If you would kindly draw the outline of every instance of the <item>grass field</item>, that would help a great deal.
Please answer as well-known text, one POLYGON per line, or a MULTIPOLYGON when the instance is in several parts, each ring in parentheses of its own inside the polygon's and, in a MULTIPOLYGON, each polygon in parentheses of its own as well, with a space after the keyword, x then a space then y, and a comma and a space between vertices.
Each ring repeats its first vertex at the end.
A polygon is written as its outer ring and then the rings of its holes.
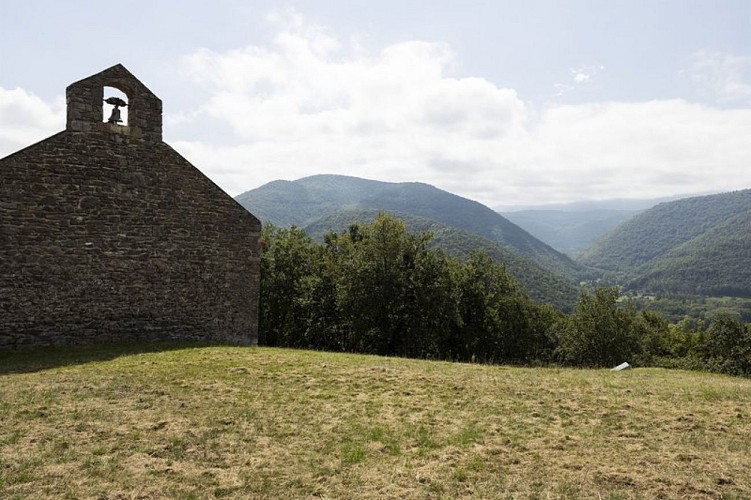
POLYGON ((644 369, 625 371, 499 367, 262 348, 190 347, 180 348, 125 346, 0 355, 0 498, 452 498, 751 498, 751 380, 693 372, 644 369))

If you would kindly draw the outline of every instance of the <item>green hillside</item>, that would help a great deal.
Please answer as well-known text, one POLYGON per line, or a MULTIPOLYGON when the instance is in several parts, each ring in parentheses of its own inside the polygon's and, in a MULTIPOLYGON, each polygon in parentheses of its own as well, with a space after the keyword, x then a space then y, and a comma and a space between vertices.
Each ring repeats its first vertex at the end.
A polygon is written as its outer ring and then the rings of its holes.
POLYGON ((740 191, 685 199, 661 204, 637 215, 620 226, 589 249, 580 255, 577 261, 584 264, 605 270, 632 273, 640 266, 653 260, 664 256, 677 247, 708 232, 716 226, 746 211, 751 209, 751 189, 740 191))
POLYGON ((237 196, 236 200, 262 220, 282 226, 296 225, 300 227, 307 227, 342 210, 353 209, 380 210, 392 213, 407 214, 432 220, 438 223, 472 233, 502 245, 548 270, 572 279, 578 279, 583 268, 568 257, 542 242, 486 206, 422 183, 391 183, 334 175, 318 175, 293 181, 276 181, 237 196))
POLYGON ((322 217, 326 217, 343 208, 360 206, 364 199, 378 198, 381 191, 391 186, 390 184, 351 177, 320 175, 293 181, 277 180, 238 195, 235 199, 252 212, 263 222, 269 221, 280 226, 291 226, 306 227, 322 217))
MULTIPOLYGON (((524 286, 530 297, 539 302, 551 304, 560 310, 570 310, 574 305, 578 297, 578 289, 568 280, 557 274, 553 273, 499 244, 481 236, 422 217, 403 212, 392 212, 387 212, 403 221, 410 232, 430 232, 434 237, 431 245, 442 248, 450 255, 461 258, 466 257, 474 250, 483 250, 496 261, 504 263, 509 273, 524 286)), ((370 223, 382 211, 369 209, 345 209, 323 218, 304 228, 307 234, 320 241, 329 232, 340 232, 355 222, 370 223)))
POLYGON ((751 209, 717 225, 703 234, 675 248, 664 256, 654 259, 640 269, 639 277, 630 282, 627 288, 653 293, 685 294, 715 296, 751 297, 751 209))
POLYGON ((751 297, 751 189, 664 203, 639 214, 620 226, 579 257, 578 261, 583 264, 618 273, 628 290, 667 295, 685 294, 705 296, 720 296, 751 297))

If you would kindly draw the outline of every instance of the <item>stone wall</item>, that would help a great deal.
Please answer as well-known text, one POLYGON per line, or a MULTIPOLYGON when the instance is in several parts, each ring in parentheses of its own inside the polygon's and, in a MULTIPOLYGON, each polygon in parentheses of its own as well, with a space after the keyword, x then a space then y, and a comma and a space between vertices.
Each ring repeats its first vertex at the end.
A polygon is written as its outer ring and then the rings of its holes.
MULTIPOLYGON (((98 113, 83 126, 69 123, 69 129, 0 161, 0 349, 131 340, 189 340, 251 345, 256 343, 260 269, 260 222, 161 140, 155 140, 157 126, 139 122, 136 107, 130 109, 129 127, 101 123, 101 104, 98 113)), ((131 104, 136 99, 129 87, 131 104)), ((158 130, 161 137, 161 113, 158 130)))

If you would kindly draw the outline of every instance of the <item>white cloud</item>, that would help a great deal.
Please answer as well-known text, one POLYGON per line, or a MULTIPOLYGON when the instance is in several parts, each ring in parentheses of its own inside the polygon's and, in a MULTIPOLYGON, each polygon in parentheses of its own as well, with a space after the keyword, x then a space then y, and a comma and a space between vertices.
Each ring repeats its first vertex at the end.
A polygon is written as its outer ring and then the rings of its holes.
POLYGON ((577 68, 569 70, 571 75, 572 75, 572 79, 575 84, 580 84, 591 83, 598 74, 605 70, 605 66, 601 65, 588 65, 577 68))
MULTIPOLYGON (((615 197, 646 197, 751 187, 751 146, 746 139, 751 131, 751 111, 714 109, 679 100, 626 103, 612 102, 550 107, 532 112, 516 92, 481 78, 459 78, 449 73, 457 58, 446 44, 412 41, 395 44, 371 53, 334 39, 320 27, 308 27, 296 17, 267 48, 254 46, 226 53, 199 51, 185 59, 197 79, 207 84, 212 94, 205 110, 214 117, 231 123, 238 142, 232 148, 185 142, 175 145, 234 195, 278 178, 293 179, 318 173, 338 173, 392 181, 416 180, 430 183, 490 205, 541 203, 615 197)), ((587 66, 571 70, 572 85, 590 83, 604 66, 587 66)))
POLYGON ((454 62, 454 55, 446 44, 411 41, 391 45, 373 53, 332 40, 322 29, 310 29, 291 22, 292 27, 279 34, 270 47, 250 47, 222 54, 204 50, 191 54, 185 61, 195 78, 210 87, 212 95, 205 108, 207 115, 230 122, 240 145, 219 151, 212 145, 180 143, 175 146, 207 169, 222 168, 221 176, 230 192, 235 193, 277 178, 294 178, 321 172, 341 173, 394 180, 436 180, 436 159, 483 165, 489 161, 487 145, 523 134, 527 116, 526 107, 513 90, 500 88, 482 78, 455 78, 447 74, 447 68, 454 62))
POLYGON ((572 91, 576 90, 577 87, 594 83, 595 77, 606 68, 602 65, 587 65, 577 68, 570 68, 569 73, 571 77, 571 81, 567 83, 556 83, 554 86, 555 92, 552 97, 560 97, 572 91))
POLYGON ((576 72, 574 75, 573 80, 575 83, 580 84, 584 83, 589 82, 592 80, 592 75, 587 73, 580 72, 576 72))
POLYGON ((554 85, 555 92, 552 97, 560 97, 569 92, 575 89, 575 87, 571 85, 558 83, 554 85))
POLYGON ((695 52, 692 58, 691 66, 688 72, 689 77, 705 91, 711 94, 721 103, 739 103, 747 105, 751 104, 751 57, 741 56, 720 52, 703 51, 695 52))
POLYGON ((548 177, 559 185, 560 195, 551 191, 550 198, 560 197, 562 202, 576 192, 580 198, 633 197, 647 197, 751 187, 751 175, 746 166, 751 158, 751 145, 742 139, 751 131, 751 110, 721 110, 689 103, 681 99, 635 103, 604 103, 554 107, 544 113, 540 122, 530 131, 538 157, 531 156, 526 163, 532 177, 548 177))
POLYGON ((48 104, 38 97, 20 88, 9 90, 0 87, 0 158, 15 151, 45 138, 54 133, 62 130, 65 126, 64 104, 62 98, 57 99, 54 103, 48 104))
MULTIPOLYGON (((190 76, 184 87, 203 87, 195 94, 208 96, 193 110, 175 110, 166 120, 169 143, 233 196, 276 179, 294 179, 320 173, 335 173, 388 181, 422 181, 490 205, 537 204, 609 198, 639 198, 737 189, 751 187, 751 110, 702 106, 679 99, 628 103, 608 102, 550 106, 533 110, 513 89, 503 88, 484 78, 457 76, 451 69, 458 65, 457 55, 444 43, 405 41, 370 51, 356 43, 337 39, 323 27, 310 25, 293 12, 273 21, 284 25, 267 46, 250 46, 226 52, 197 50, 182 61, 190 76), (193 136, 177 136, 169 130, 183 130, 193 123, 193 136), (216 138, 227 127, 226 137, 216 138)), ((27 145, 63 128, 62 103, 47 104, 23 90, 0 91, 0 142, 0 157, 6 144, 27 145)), ((603 66, 572 68, 570 86, 587 83, 603 66)))

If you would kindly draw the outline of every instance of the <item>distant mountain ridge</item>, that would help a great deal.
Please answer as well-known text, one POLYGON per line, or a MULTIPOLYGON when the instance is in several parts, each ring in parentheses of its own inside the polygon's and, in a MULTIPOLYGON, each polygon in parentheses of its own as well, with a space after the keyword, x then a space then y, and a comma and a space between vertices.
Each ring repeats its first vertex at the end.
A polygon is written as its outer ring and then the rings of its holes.
POLYGON ((534 237, 493 210, 479 203, 447 192, 424 183, 392 183, 335 175, 316 175, 293 181, 275 181, 237 196, 236 200, 262 220, 268 220, 278 225, 294 225, 305 227, 340 210, 352 208, 369 209, 408 213, 471 232, 506 246, 545 268, 567 276, 575 276, 583 269, 571 259, 534 237))
POLYGON ((684 199, 660 204, 633 217, 579 256, 578 261, 584 264, 623 275, 627 289, 653 293, 709 295, 723 295, 751 297, 751 189, 684 199))
POLYGON ((525 210, 500 213, 505 217, 539 239, 561 252, 573 257, 587 249, 620 224, 637 214, 640 210, 634 209, 583 209, 579 210, 525 210))
POLYGON ((659 204, 700 195, 696 194, 688 196, 675 196, 646 199, 617 199, 595 200, 525 207, 511 207, 506 210, 496 209, 499 213, 537 238, 563 253, 575 257, 593 245, 623 222, 640 212, 653 207, 659 204))
POLYGON ((637 199, 627 198, 615 198, 600 200, 577 201, 573 202, 538 205, 516 205, 512 206, 498 205, 492 208, 501 213, 511 213, 521 211, 548 211, 581 212, 605 210, 628 211, 636 212, 648 209, 662 203, 688 198, 707 195, 718 194, 714 192, 704 192, 682 195, 677 195, 654 198, 641 198, 637 199))
MULTIPOLYGON (((497 245, 496 255, 505 255, 507 266, 526 269, 515 273, 521 282, 529 281, 529 276, 541 273, 553 273, 567 278, 567 280, 547 276, 543 281, 554 283, 567 283, 568 291, 557 290, 555 294, 577 294, 571 283, 576 282, 585 270, 583 266, 534 237, 493 210, 477 202, 463 198, 423 183, 391 183, 338 175, 316 175, 293 181, 275 181, 237 196, 236 200, 263 221, 268 221, 281 226, 295 225, 315 234, 333 230, 341 232, 358 213, 381 211, 405 218, 423 221, 412 225, 441 230, 433 232, 455 241, 477 240, 479 246, 497 245), (535 270, 521 264, 525 259, 534 264, 535 270), (523 274, 529 275, 525 280, 520 279, 523 274)), ((462 245, 454 243, 458 252, 462 245)))

